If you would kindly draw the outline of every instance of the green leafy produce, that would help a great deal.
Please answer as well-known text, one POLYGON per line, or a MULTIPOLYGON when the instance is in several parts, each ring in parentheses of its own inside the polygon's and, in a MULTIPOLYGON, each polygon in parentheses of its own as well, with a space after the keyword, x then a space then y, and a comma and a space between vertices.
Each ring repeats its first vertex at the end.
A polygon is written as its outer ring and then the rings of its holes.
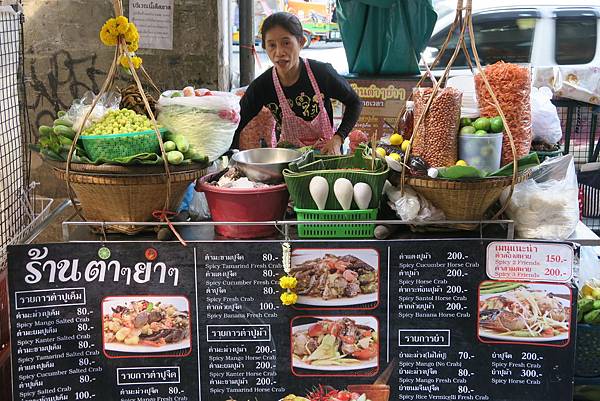
POLYGON ((523 284, 517 283, 503 282, 499 282, 492 285, 484 286, 483 283, 480 287, 480 294, 491 294, 503 292, 516 289, 516 288, 523 287, 523 284))
POLYGON ((600 309, 595 309, 585 314, 583 318, 583 322, 590 324, 600 324, 600 309))
POLYGON ((154 129, 151 121, 147 116, 138 114, 132 110, 124 109, 119 110, 110 110, 102 119, 83 131, 82 135, 106 135, 128 133, 147 131, 154 129))
POLYGON ((167 160, 170 164, 177 165, 181 164, 184 160, 185 159, 183 154, 179 151, 175 150, 166 153, 167 159, 167 160))
POLYGON ((190 146, 189 141, 183 135, 179 134, 174 134, 170 132, 169 131, 166 135, 166 136, 168 140, 174 142, 178 151, 184 153, 188 151, 190 146))
POLYGON ((471 178, 482 178, 486 175, 484 173, 475 167, 471 166, 464 166, 456 165, 450 167, 438 169, 440 178, 454 179, 471 178))
POLYGON ((53 132, 57 135, 67 137, 71 139, 74 139, 76 135, 76 132, 70 127, 62 125, 55 125, 53 128, 53 132))
POLYGON ((163 145, 165 152, 169 152, 177 149, 176 146, 175 142, 171 141, 167 141, 163 143, 163 145))
POLYGON ((465 125, 467 126, 463 126, 460 130, 460 134, 474 134, 476 131, 475 127, 474 127, 471 125, 465 125))
POLYGON ((472 125, 472 121, 471 118, 465 117, 464 117, 460 119, 460 127, 470 126, 472 125))
POLYGON ((59 119, 54 120, 54 126, 62 125, 63 126, 72 127, 73 125, 73 123, 65 117, 64 116, 61 118, 57 118, 59 119))
POLYGON ((47 136, 54 132, 53 127, 45 126, 46 125, 41 125, 38 129, 39 132, 41 137, 47 136))
POLYGON ((490 128, 492 132, 497 133, 503 132, 504 128, 503 122, 501 117, 500 116, 496 116, 490 120, 490 128))
POLYGON ((486 132, 490 130, 490 121, 488 118, 484 117, 479 117, 474 121, 472 125, 477 129, 475 130, 482 130, 486 131, 486 132))

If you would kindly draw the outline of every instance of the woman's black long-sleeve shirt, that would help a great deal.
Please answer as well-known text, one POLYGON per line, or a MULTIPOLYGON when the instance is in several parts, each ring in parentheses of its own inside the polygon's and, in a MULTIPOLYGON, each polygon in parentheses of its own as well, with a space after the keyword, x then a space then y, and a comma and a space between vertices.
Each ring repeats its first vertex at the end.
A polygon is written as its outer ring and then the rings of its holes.
MULTIPOLYGON (((309 64, 317 82, 320 90, 324 97, 324 103, 330 122, 333 127, 333 111, 330 99, 336 99, 344 104, 345 109, 342 121, 336 133, 344 139, 355 125, 360 115, 362 104, 359 97, 346 80, 337 73, 330 64, 308 59, 309 64)), ((276 121, 276 136, 279 140, 281 126, 282 112, 275 89, 272 77, 272 68, 269 68, 249 85, 245 94, 240 100, 241 110, 241 119, 233 141, 232 148, 239 148, 239 136, 244 127, 259 113, 263 106, 268 107, 276 121)), ((284 94, 294 113, 305 120, 310 121, 318 115, 319 111, 318 101, 311 84, 305 64, 300 60, 301 72, 298 81, 290 87, 283 87, 284 94)))

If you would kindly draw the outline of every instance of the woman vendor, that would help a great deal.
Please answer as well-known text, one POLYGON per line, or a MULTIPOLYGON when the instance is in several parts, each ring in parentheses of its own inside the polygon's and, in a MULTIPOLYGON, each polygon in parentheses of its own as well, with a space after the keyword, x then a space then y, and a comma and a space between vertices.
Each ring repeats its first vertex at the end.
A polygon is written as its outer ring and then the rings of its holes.
POLYGON ((295 15, 284 12, 277 12, 266 18, 262 26, 262 45, 274 66, 266 71, 252 82, 240 102, 241 108, 241 119, 233 141, 232 148, 238 148, 240 132, 260 111, 264 105, 270 110, 274 117, 276 124, 270 146, 286 144, 295 147, 313 146, 325 154, 340 154, 342 143, 355 124, 359 117, 362 107, 360 99, 345 79, 338 74, 330 64, 300 58, 299 53, 306 41, 301 23, 295 15), (335 133, 333 127, 333 113, 330 99, 337 99, 345 105, 345 111, 341 123, 335 133))

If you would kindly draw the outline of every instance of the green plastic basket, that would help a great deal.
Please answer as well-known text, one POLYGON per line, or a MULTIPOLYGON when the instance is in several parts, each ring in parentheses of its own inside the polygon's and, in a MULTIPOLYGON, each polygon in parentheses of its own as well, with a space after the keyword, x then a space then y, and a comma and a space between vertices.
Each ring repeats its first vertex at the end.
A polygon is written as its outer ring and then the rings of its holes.
MULTIPOLYGON (((144 153, 160 153, 160 148, 158 139, 154 130, 147 130, 138 132, 117 134, 99 135, 81 135, 84 148, 91 160, 95 161, 99 159, 106 160, 112 160, 116 158, 128 157, 144 153)), ((166 132, 166 128, 160 128, 161 137, 166 132)))
POLYGON ((289 168, 282 172, 295 206, 301 209, 318 210, 317 206, 310 194, 309 185, 312 178, 316 176, 323 176, 329 184, 329 193, 325 207, 326 210, 342 210, 341 206, 334 195, 333 188, 335 181, 339 178, 347 178, 354 185, 359 182, 363 182, 369 185, 372 191, 372 196, 369 206, 370 210, 379 207, 382 191, 389 172, 388 166, 380 159, 376 160, 375 169, 371 171, 371 159, 362 155, 362 153, 357 152, 353 155, 315 159, 313 155, 297 163, 290 163, 289 168))
MULTIPOLYGON (((361 224, 345 223, 339 224, 334 223, 330 224, 298 224, 298 237, 303 238, 372 238, 374 235, 375 224, 361 224)), ((298 221, 358 221, 375 220, 377 217, 378 209, 354 210, 325 210, 303 209, 294 207, 298 221)))

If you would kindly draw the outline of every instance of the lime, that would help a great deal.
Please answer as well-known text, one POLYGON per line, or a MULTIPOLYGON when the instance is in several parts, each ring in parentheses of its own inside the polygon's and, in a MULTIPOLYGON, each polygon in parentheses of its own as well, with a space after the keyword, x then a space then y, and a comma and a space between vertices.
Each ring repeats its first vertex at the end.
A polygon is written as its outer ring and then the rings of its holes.
POLYGON ((404 152, 406 152, 410 143, 410 141, 408 140, 404 140, 401 145, 401 150, 404 152))
POLYGON ((476 128, 475 127, 471 125, 466 125, 468 126, 463 126, 460 130, 460 134, 473 134, 476 132, 476 128))
POLYGON ((496 116, 490 120, 490 125, 491 131, 495 133, 499 133, 503 131, 504 127, 502 119, 500 116, 496 116))
POLYGON ((471 118, 465 117, 464 117, 460 119, 460 127, 470 126, 472 125, 472 121, 471 118))
POLYGON ((385 157, 386 155, 386 151, 385 149, 381 147, 377 147, 376 150, 377 155, 380 157, 385 157))
POLYGON ((479 129, 481 130, 477 130, 474 134, 478 136, 484 136, 488 134, 487 131, 483 130, 479 129))
POLYGON ((403 141, 403 136, 397 133, 394 133, 390 138, 390 144, 396 146, 401 145, 403 141))
POLYGON ((466 161, 462 160, 458 160, 456 163, 457 166, 466 166, 468 165, 466 161))
POLYGON ((475 130, 480 130, 489 131, 490 127, 490 119, 489 119, 485 117, 480 117, 473 122, 473 126, 477 129, 475 130))

